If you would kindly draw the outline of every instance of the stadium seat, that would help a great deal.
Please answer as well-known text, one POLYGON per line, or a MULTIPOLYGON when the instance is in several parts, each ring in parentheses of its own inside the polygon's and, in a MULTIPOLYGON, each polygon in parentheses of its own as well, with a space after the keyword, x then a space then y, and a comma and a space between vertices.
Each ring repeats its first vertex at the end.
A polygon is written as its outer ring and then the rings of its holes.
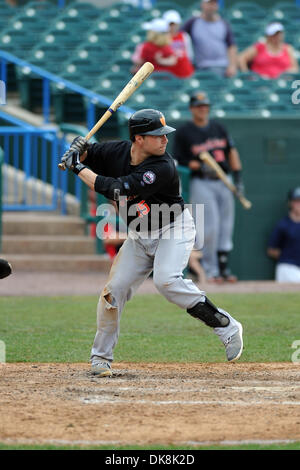
POLYGON ((79 18, 93 22, 101 18, 103 14, 103 8, 97 8, 93 3, 72 2, 71 4, 64 8, 64 17, 74 18, 81 17, 79 18))
POLYGON ((225 10, 225 17, 231 21, 241 19, 246 19, 247 21, 252 20, 256 21, 259 20, 263 20, 266 16, 267 10, 256 2, 246 2, 241 1, 234 4, 229 10, 225 10))
POLYGON ((300 20, 300 7, 295 4, 297 3, 287 2, 278 2, 273 6, 271 10, 269 10, 269 17, 270 17, 274 20, 282 22, 284 20, 300 20))
POLYGON ((111 99, 111 98, 115 97, 116 90, 121 90, 126 84, 128 80, 124 77, 123 73, 112 72, 108 72, 101 75, 99 79, 100 83, 94 90, 97 93, 111 99))
POLYGON ((281 116, 283 117, 299 115, 299 106, 287 106, 283 103, 270 103, 260 109, 260 115, 263 117, 268 118, 274 116, 281 116))
POLYGON ((196 71, 193 77, 183 80, 183 88, 184 92, 190 95, 195 92, 200 91, 204 91, 209 94, 213 94, 218 91, 223 89, 225 85, 224 79, 215 74, 211 72, 203 71, 196 71))
POLYGON ((16 9, 12 7, 5 3, 1 2, 0 5, 0 26, 1 30, 7 27, 10 21, 15 17, 16 13, 16 9))
POLYGON ((246 106, 242 106, 241 103, 228 103, 224 102, 221 104, 217 104, 213 107, 212 108, 211 113, 211 117, 220 118, 230 116, 238 116, 245 115, 249 116, 249 111, 246 106))
POLYGON ((27 58, 28 62, 29 62, 50 72, 55 73, 59 73, 60 69, 63 70, 64 64, 69 61, 73 54, 69 49, 61 48, 59 49, 51 44, 41 43, 31 50, 27 58))
POLYGON ((221 107, 224 105, 238 104, 242 109, 248 108, 249 112, 255 111, 261 107, 264 101, 265 97, 265 93, 259 93, 256 89, 253 93, 251 89, 246 87, 238 89, 236 88, 227 89, 221 96, 220 103, 221 107))
POLYGON ((191 119, 191 115, 189 109, 185 104, 177 103, 164 110, 164 114, 166 118, 166 120, 169 124, 174 123, 175 128, 176 126, 176 122, 180 123, 185 121, 191 119))
POLYGON ((58 14, 57 4, 52 3, 48 1, 33 1, 25 4, 23 8, 17 10, 20 10, 20 14, 23 16, 39 18, 48 18, 49 21, 52 21, 58 14))

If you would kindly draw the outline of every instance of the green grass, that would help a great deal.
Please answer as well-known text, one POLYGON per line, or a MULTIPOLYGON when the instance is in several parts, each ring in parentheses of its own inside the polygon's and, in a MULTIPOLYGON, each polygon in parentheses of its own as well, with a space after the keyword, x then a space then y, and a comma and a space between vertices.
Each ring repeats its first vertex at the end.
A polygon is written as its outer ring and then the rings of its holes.
MULTIPOLYGON (((96 297, 1 297, 0 302, 0 339, 6 343, 6 362, 85 362, 89 360, 89 356, 96 329, 96 297)), ((127 305, 122 315, 120 340, 115 351, 115 361, 140 362, 225 362, 224 348, 212 330, 190 316, 186 312, 157 295, 135 296, 127 305)), ((293 341, 300 339, 299 313, 300 293, 282 293, 261 294, 216 294, 210 297, 212 301, 229 312, 243 323, 245 348, 241 361, 250 362, 266 362, 291 361, 291 356, 294 351, 291 347, 293 341)))
POLYGON ((216 445, 212 446, 184 446, 180 447, 170 446, 121 446, 116 448, 115 446, 96 446, 84 447, 74 446, 34 445, 12 445, 0 444, 0 450, 84 450, 82 449, 91 450, 135 450, 139 451, 143 450, 162 450, 166 451, 171 450, 188 450, 192 451, 199 450, 300 450, 300 442, 295 443, 283 444, 261 445, 253 444, 229 446, 216 445))
MULTIPOLYGON (((0 339, 6 343, 7 362, 88 362, 96 328, 96 308, 98 299, 94 297, 33 297, 1 297, 0 302, 0 339)), ((140 362, 225 362, 224 349, 216 335, 210 329, 158 295, 137 296, 126 304, 121 323, 121 335, 115 353, 115 361, 140 362)), ((293 341, 300 340, 299 311, 300 293, 282 293, 263 294, 217 294, 210 296, 212 301, 229 312, 243 323, 245 347, 244 353, 240 361, 249 362, 264 362, 291 361, 291 356, 294 351, 291 347, 293 341)), ((248 450, 300 450, 300 443, 288 444, 182 447, 181 450, 229 450, 233 449, 248 450)), ((0 450, 63 449, 84 449, 78 446, 30 445, 8 445, 0 443, 0 450)), ((177 448, 172 446, 131 447, 125 446, 117 449, 132 450, 171 450, 177 448)), ((113 446, 87 447, 87 449, 116 450, 113 446)))

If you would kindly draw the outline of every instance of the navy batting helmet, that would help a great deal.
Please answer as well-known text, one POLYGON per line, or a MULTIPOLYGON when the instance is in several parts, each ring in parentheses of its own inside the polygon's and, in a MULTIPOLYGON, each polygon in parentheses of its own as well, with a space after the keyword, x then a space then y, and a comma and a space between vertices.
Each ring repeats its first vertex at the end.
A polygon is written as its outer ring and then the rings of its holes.
POLYGON ((134 113, 130 118, 128 123, 129 127, 129 132, 130 138, 133 142, 135 135, 149 135, 160 136, 168 134, 175 131, 176 129, 166 125, 165 117, 160 111, 152 109, 143 109, 134 113))

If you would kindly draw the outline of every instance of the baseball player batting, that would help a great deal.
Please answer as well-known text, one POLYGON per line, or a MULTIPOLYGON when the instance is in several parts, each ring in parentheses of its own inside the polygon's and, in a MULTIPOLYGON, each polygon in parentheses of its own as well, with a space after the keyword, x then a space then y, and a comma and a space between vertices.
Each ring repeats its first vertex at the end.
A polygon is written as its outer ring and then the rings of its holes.
POLYGON ((180 194, 179 178, 173 158, 166 151, 168 140, 167 135, 176 130, 166 124, 163 114, 159 110, 145 109, 136 112, 129 118, 129 131, 130 141, 109 141, 91 144, 81 137, 76 137, 68 150, 61 159, 62 164, 77 175, 91 189, 116 202, 122 218, 126 207, 125 217, 128 228, 128 237, 121 248, 112 266, 108 279, 99 299, 97 311, 97 330, 91 352, 91 363, 92 373, 100 377, 112 376, 113 351, 118 341, 121 315, 126 301, 130 299, 145 279, 153 272, 153 281, 157 289, 166 299, 184 309, 189 314, 213 329, 224 345, 228 361, 235 361, 241 356, 243 347, 242 325, 224 310, 215 306, 207 297, 191 280, 182 277, 194 244, 195 230, 193 219, 180 194))

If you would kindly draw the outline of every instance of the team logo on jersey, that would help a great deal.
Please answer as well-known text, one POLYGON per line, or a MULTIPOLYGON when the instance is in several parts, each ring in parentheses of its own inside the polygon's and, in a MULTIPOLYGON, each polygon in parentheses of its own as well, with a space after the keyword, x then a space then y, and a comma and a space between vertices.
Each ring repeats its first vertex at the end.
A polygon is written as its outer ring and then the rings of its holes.
POLYGON ((143 174, 143 180, 146 184, 150 184, 154 183, 155 179, 156 181, 156 176, 154 172, 150 171, 148 171, 143 174))

